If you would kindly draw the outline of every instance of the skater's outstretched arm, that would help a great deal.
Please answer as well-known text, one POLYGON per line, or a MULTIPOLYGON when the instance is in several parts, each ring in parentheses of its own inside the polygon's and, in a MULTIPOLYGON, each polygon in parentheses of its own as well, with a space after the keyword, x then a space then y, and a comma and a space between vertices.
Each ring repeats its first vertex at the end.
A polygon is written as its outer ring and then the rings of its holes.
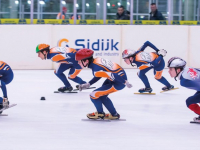
POLYGON ((88 82, 90 85, 91 85, 95 83, 102 78, 100 77, 95 77, 88 82))
POLYGON ((148 41, 147 40, 139 50, 140 51, 144 51, 147 46, 148 48, 148 46, 155 50, 157 52, 160 50, 154 45, 150 42, 148 41))

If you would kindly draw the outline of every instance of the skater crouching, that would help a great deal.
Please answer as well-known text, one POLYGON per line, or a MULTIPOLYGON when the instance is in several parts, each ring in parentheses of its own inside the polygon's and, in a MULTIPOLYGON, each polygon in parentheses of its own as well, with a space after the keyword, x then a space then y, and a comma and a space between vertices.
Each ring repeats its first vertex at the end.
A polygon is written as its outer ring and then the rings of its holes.
POLYGON ((195 68, 190 67, 186 67, 186 61, 178 57, 172 57, 168 62, 169 72, 170 76, 175 78, 175 81, 177 77, 180 81, 181 86, 194 90, 196 90, 196 93, 188 98, 187 97, 186 103, 187 107, 198 115, 199 115, 199 117, 195 117, 194 120, 195 122, 199 122, 200 124, 200 106, 197 104, 200 103, 200 70, 195 68))
MULTIPOLYGON (((13 77, 14 75, 12 70, 10 66, 4 62, 2 61, 0 61, 0 86, 2 90, 3 94, 3 99, 1 96, 0 99, 0 110, 4 108, 8 108, 9 107, 9 103, 7 93, 6 85, 10 83, 13 79, 13 77)), ((2 112, 3 111, 0 111, 0 115, 2 112)))
POLYGON ((118 119, 121 117, 120 116, 117 112, 112 102, 108 96, 110 94, 118 91, 123 89, 126 85, 129 89, 133 86, 127 81, 127 77, 125 72, 123 68, 117 64, 110 61, 106 59, 100 58, 93 58, 93 53, 95 52, 89 49, 81 49, 76 53, 76 57, 75 57, 79 64, 82 68, 88 67, 88 68, 92 69, 93 74, 94 78, 87 83, 79 85, 79 89, 80 91, 88 88, 102 77, 107 78, 104 82, 101 87, 93 91, 90 95, 91 100, 95 106, 97 111, 98 112, 87 114, 88 119, 118 119), (103 106, 101 105, 104 105, 110 113, 111 114, 105 114, 103 110, 103 106))
POLYGON ((69 72, 68 79, 69 79, 79 84, 82 84, 87 83, 81 79, 81 78, 77 76, 81 71, 82 69, 78 63, 79 62, 75 60, 75 55, 77 51, 75 49, 67 47, 54 47, 50 49, 50 46, 47 44, 38 44, 36 48, 36 53, 38 53, 38 57, 39 57, 43 60, 50 59, 54 62, 60 63, 59 67, 54 71, 55 75, 62 81, 65 86, 58 89, 59 92, 70 91, 70 93, 73 89, 73 88, 67 79, 64 73, 64 71, 68 70, 69 68, 69 72))

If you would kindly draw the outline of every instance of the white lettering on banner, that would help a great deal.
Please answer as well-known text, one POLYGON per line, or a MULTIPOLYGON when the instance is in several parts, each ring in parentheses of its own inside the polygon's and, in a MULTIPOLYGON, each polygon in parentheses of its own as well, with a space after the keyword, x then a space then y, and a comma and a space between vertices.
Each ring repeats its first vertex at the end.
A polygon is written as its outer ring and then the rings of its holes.
POLYGON ((143 61, 151 62, 149 61, 151 61, 151 57, 149 53, 143 52, 141 52, 140 55, 143 61))
POLYGON ((95 52, 95 56, 119 56, 119 53, 111 52, 99 52, 101 53, 97 52, 99 53, 95 52))
POLYGON ((102 65, 106 67, 111 70, 113 70, 113 67, 114 65, 110 60, 104 59, 102 57, 101 61, 102 65))

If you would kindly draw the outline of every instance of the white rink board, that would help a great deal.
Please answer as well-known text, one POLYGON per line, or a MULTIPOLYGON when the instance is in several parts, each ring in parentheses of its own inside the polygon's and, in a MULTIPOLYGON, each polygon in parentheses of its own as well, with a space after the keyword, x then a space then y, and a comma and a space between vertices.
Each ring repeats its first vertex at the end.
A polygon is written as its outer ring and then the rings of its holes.
POLYGON ((190 48, 188 52, 189 56, 189 62, 188 64, 192 67, 196 67, 200 68, 200 27, 198 26, 191 26, 190 29, 189 34, 190 32, 190 38, 189 40, 190 48))
POLYGON ((121 52, 120 54, 121 44, 121 26, 104 26, 100 25, 74 26, 66 26, 54 25, 54 30, 53 45, 57 45, 58 40, 59 40, 64 38, 69 40, 68 44, 67 42, 66 44, 70 47, 79 49, 82 48, 87 48, 89 45, 89 48, 94 50, 94 57, 102 57, 106 59, 109 59, 119 64, 120 64, 120 58, 121 52))
MULTIPOLYGON (((70 47, 77 48, 89 47, 90 48, 96 49, 94 57, 101 57, 109 59, 125 68, 132 68, 132 66, 127 66, 121 58, 121 54, 124 49, 129 48, 136 50, 142 46, 144 42, 148 40, 160 49, 166 49, 168 52, 165 58, 166 63, 170 57, 177 56, 186 60, 189 66, 200 68, 199 49, 200 45, 198 40, 200 35, 200 30, 198 26, 179 26, 173 25, 169 26, 157 25, 155 26, 149 25, 83 25, 0 25, 0 46, 1 44, 0 53, 0 60, 7 62, 13 69, 55 69, 57 65, 51 62, 51 60, 43 61, 39 58, 35 52, 36 46, 40 43, 48 43, 52 47, 57 46, 58 41, 64 38, 68 40, 69 43, 64 43, 64 47, 66 44, 70 47)), ((144 51, 153 51, 149 47, 144 51)))
POLYGON ((0 28, 0 61, 4 61, 10 65, 12 69, 52 69, 52 63, 49 61, 43 61, 37 57, 36 50, 36 46, 40 43, 47 43, 51 44, 52 42, 52 25, 1 25, 0 28))

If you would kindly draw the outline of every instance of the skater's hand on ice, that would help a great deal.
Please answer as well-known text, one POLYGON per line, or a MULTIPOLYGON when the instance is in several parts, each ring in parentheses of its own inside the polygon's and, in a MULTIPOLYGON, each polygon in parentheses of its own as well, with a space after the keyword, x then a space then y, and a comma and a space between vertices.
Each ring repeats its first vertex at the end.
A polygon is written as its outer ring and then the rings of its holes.
POLYGON ((81 90, 86 89, 90 87, 90 83, 87 83, 79 85, 79 91, 83 91, 81 90))
POLYGON ((125 85, 129 88, 133 87, 132 86, 132 84, 131 84, 127 81, 126 80, 125 85))

